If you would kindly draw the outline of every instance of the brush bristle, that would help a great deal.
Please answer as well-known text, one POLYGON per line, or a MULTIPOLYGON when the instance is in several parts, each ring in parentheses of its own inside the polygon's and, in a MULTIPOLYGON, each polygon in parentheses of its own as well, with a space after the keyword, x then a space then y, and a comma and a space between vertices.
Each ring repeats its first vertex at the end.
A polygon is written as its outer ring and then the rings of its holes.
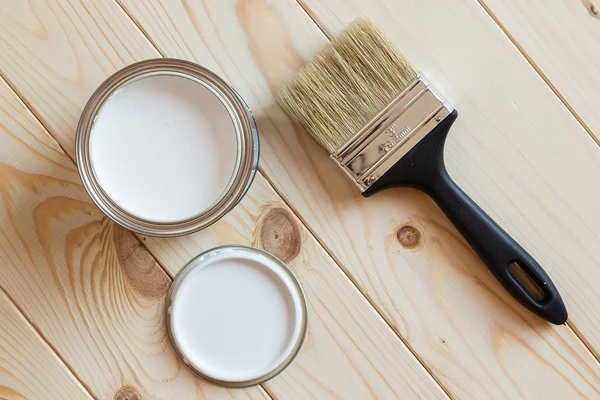
POLYGON ((315 140, 319 144, 332 154, 413 81, 417 78, 416 70, 395 45, 367 19, 361 18, 352 23, 339 37, 333 40, 330 46, 319 53, 294 76, 286 85, 279 96, 279 102, 289 115, 299 123, 315 140))

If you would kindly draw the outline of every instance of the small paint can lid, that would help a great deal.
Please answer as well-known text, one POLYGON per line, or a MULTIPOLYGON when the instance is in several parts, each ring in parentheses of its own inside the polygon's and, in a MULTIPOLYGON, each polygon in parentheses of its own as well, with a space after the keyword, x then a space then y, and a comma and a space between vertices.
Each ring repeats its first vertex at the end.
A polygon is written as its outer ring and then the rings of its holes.
POLYGON ((212 249, 196 257, 185 266, 175 279, 168 293, 166 303, 166 321, 168 336, 175 351, 186 366, 199 376, 214 383, 230 387, 242 387, 258 384, 272 378, 286 368, 296 356, 305 337, 307 324, 307 308, 302 288, 291 270, 276 257, 260 249, 238 245, 229 245, 212 249))

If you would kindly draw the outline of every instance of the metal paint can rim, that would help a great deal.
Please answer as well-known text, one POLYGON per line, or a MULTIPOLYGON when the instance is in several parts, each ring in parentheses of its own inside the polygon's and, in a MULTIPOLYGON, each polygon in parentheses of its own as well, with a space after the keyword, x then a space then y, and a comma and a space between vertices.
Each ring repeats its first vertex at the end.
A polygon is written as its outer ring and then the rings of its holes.
POLYGON ((104 81, 91 96, 82 113, 76 130, 76 159, 82 183, 95 204, 111 219, 127 229, 149 236, 172 237, 194 233, 211 225, 221 218, 235 206, 245 194, 253 180, 257 170, 259 157, 259 140, 255 121, 247 105, 238 93, 215 73, 197 64, 179 59, 159 58, 146 60, 132 64, 116 72, 104 81), (145 220, 131 214, 119 207, 104 191, 96 179, 90 158, 89 141, 95 119, 105 103, 116 91, 138 80, 150 77, 155 75, 173 75, 189 79, 211 91, 223 104, 231 117, 234 127, 238 146, 237 151, 238 155, 235 170, 223 194, 209 207, 200 213, 186 220, 165 223, 145 220))
POLYGON ((302 346, 306 337, 308 325, 308 309, 304 292, 302 286, 293 272, 285 263, 275 256, 261 249, 249 246, 241 245, 223 245, 208 250, 195 257, 186 264, 178 273, 175 277, 171 285, 167 294, 164 307, 165 323, 167 335, 172 348, 185 366, 196 375, 205 380, 224 387, 237 388, 249 387, 263 383, 275 377, 285 370, 292 362, 296 357, 302 346), (178 346, 173 333, 171 321, 171 312, 174 294, 176 293, 179 286, 191 269, 200 263, 205 259, 223 252, 236 251, 252 252, 267 258, 271 262, 277 266, 291 281, 300 302, 300 333, 297 337, 292 350, 283 361, 275 368, 268 373, 255 379, 244 381, 226 381, 215 379, 203 373, 189 363, 187 359, 178 346))

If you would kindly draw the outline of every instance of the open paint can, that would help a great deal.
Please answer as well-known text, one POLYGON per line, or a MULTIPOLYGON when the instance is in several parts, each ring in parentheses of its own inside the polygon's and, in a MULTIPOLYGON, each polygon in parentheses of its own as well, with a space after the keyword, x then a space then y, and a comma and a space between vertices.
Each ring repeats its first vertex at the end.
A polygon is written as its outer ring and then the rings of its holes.
POLYGON ((302 345, 307 330, 307 308, 302 288, 291 270, 281 261, 274 256, 259 249, 237 245, 230 245, 212 249, 195 258, 185 266, 172 283, 165 304, 168 337, 177 354, 187 367, 200 377, 217 384, 230 387, 243 387, 261 383, 277 375, 291 363, 302 345))
POLYGON ((104 213, 125 228, 150 236, 172 237, 191 233, 204 228, 215 222, 234 207, 244 196, 256 173, 259 156, 259 141, 255 121, 247 105, 237 92, 214 73, 194 63, 175 59, 152 59, 133 64, 117 72, 102 83, 87 103, 79 122, 76 138, 77 163, 83 184, 93 200, 104 213))

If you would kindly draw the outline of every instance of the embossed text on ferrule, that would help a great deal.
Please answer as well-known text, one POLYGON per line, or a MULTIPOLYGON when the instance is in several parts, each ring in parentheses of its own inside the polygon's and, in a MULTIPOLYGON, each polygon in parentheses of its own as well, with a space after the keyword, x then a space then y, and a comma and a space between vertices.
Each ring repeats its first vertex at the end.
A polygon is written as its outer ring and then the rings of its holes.
POLYGON ((406 137, 412 131, 410 127, 406 127, 400 131, 396 133, 396 124, 391 124, 384 132, 384 134, 391 138, 379 146, 379 152, 385 154, 391 150, 406 137))

